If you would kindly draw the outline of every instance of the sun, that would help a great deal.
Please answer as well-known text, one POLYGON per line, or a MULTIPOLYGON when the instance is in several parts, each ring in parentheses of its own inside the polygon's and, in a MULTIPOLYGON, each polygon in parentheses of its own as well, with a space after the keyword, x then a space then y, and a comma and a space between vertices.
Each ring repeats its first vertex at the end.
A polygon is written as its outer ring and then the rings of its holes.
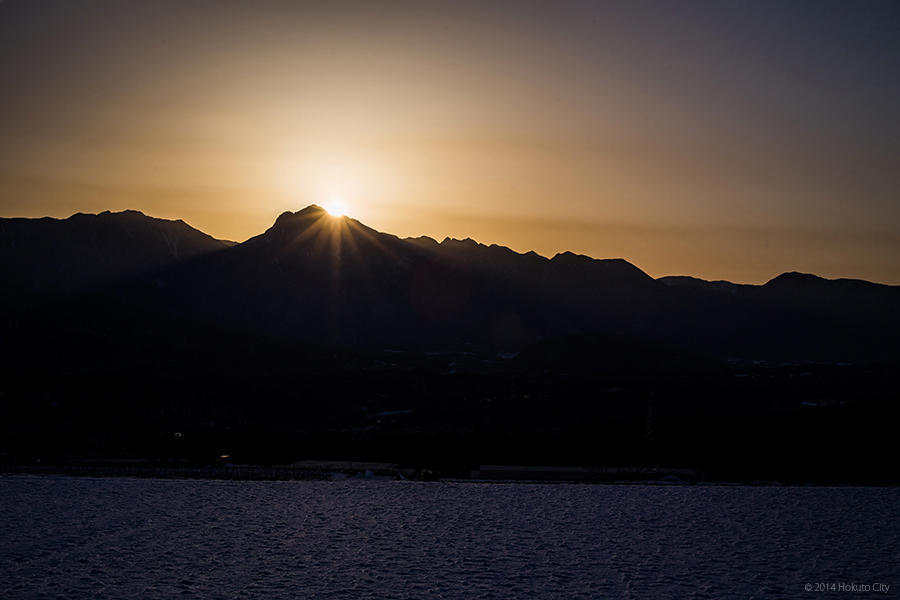
POLYGON ((324 204, 324 208, 332 217, 340 217, 346 215, 346 208, 341 197, 336 196, 324 204))

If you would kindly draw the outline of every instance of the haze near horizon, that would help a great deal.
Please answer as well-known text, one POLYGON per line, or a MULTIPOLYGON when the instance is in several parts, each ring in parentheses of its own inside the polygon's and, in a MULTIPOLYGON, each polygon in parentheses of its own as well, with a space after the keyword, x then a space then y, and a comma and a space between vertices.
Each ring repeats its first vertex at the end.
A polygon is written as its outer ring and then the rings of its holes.
POLYGON ((157 217, 181 219, 216 237, 242 241, 265 230, 282 211, 341 203, 341 211, 381 231, 401 236, 466 237, 550 256, 568 250, 596 257, 623 257, 655 277, 678 274, 759 284, 787 270, 900 284, 900 126, 895 107, 900 105, 900 10, 895 3, 783 2, 597 3, 335 3, 321 5, 280 2, 37 3, 9 0, 0 4, 0 128, 0 215, 33 217, 134 208, 157 217))

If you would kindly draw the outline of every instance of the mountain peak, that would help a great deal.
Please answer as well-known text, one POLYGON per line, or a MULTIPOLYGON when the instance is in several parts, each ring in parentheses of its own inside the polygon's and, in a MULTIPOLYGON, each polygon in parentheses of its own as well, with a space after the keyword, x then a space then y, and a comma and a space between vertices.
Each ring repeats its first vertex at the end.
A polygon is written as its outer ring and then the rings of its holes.
POLYGON ((473 248, 480 246, 481 244, 469 237, 462 239, 458 239, 449 237, 445 237, 440 244, 445 245, 449 245, 466 247, 473 248))
POLYGON ((585 263, 592 262, 597 259, 581 254, 577 254, 570 251, 565 251, 556 254, 550 259, 555 262, 561 262, 573 264, 578 263, 585 263))
POLYGON ((436 240, 428 236, 424 236, 412 237, 408 237, 403 239, 403 241, 412 243, 420 246, 431 247, 438 246, 439 244, 436 240))
POLYGON ((275 222, 276 226, 280 222, 284 223, 291 220, 308 216, 319 216, 328 212, 325 209, 315 204, 312 204, 296 212, 288 211, 281 213, 275 222))
POLYGON ((80 212, 72 214, 66 221, 80 221, 90 219, 100 219, 104 220, 111 219, 155 219, 140 211, 132 209, 126 209, 126 210, 115 212, 108 210, 97 213, 86 213, 80 212))
POLYGON ((327 213, 326 209, 316 204, 311 204, 293 214, 297 215, 316 214, 327 213))
POLYGON ((273 225, 273 228, 278 229, 298 223, 320 218, 328 213, 325 209, 315 204, 312 204, 296 212, 286 211, 280 214, 273 225))
POLYGON ((805 284, 818 283, 828 281, 821 277, 812 274, 796 272, 792 271, 793 272, 786 272, 779 275, 764 284, 764 285, 769 286, 800 285, 805 284))

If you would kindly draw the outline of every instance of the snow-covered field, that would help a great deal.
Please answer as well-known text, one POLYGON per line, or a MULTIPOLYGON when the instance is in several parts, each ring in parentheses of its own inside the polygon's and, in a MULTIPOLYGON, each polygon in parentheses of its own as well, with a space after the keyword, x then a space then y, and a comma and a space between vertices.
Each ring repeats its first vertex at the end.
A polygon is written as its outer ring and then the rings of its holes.
POLYGON ((338 482, 240 482, 79 478, 46 476, 0 476, 0 595, 4 598, 362 598, 810 598, 823 594, 855 598, 900 596, 900 488, 824 488, 549 485, 391 482, 350 480, 338 482), (806 584, 890 584, 887 592, 804 591, 806 584))

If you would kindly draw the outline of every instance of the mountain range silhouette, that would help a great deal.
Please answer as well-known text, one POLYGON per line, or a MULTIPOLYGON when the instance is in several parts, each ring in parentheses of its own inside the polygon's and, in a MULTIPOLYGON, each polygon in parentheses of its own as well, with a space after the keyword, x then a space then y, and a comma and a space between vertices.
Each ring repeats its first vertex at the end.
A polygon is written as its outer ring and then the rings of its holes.
POLYGON ((92 464, 93 459, 175 461, 210 466, 224 455, 240 464, 289 464, 300 459, 381 460, 460 478, 483 464, 688 466, 710 479, 845 483, 897 483, 899 475, 893 455, 900 353, 900 287, 787 272, 760 286, 684 277, 653 278, 623 259, 599 260, 565 251, 550 258, 466 239, 398 238, 312 206, 280 215, 270 229, 240 244, 217 240, 179 221, 158 220, 133 211, 55 219, 0 219, 0 465, 92 464))
POLYGON ((389 349, 416 352, 457 351, 515 356, 520 368, 669 369, 733 359, 749 359, 859 362, 900 359, 900 287, 847 279, 829 280, 807 274, 785 273, 760 286, 680 277, 654 279, 624 259, 599 260, 565 251, 550 258, 466 239, 401 238, 377 231, 349 217, 333 217, 315 204, 297 212, 284 212, 267 231, 242 243, 217 240, 181 222, 153 218, 136 211, 73 216, 67 219, 0 219, 0 307, 5 311, 8 361, 97 369, 156 363, 218 368, 221 357, 276 356, 287 362, 290 356, 314 357, 342 351, 379 353, 389 349))

